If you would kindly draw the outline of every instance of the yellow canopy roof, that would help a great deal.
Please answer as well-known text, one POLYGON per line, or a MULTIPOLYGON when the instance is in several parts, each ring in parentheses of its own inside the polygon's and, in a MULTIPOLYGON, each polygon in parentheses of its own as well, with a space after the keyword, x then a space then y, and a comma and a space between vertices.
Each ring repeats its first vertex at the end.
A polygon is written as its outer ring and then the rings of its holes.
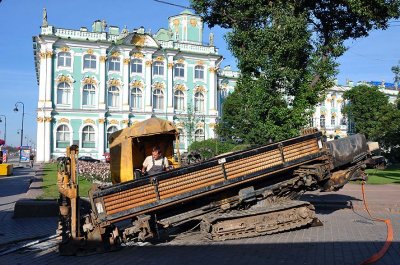
POLYGON ((175 134, 179 132, 172 122, 158 118, 154 117, 137 123, 132 126, 116 132, 110 135, 109 142, 110 140, 110 148, 114 146, 119 144, 128 138, 134 138, 153 135, 162 134, 175 134))

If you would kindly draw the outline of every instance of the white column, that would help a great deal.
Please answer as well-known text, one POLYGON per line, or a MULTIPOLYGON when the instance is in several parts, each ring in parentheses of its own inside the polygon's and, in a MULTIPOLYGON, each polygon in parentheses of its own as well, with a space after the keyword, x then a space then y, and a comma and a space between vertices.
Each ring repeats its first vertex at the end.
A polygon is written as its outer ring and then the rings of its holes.
POLYGON ((46 50, 41 50, 40 53, 40 59, 39 86, 39 95, 38 108, 40 108, 44 107, 45 99, 46 79, 46 72, 47 74, 46 65, 47 62, 46 57, 46 50))
POLYGON ((37 132, 36 149, 37 147, 36 160, 38 162, 43 162, 45 161, 44 150, 45 150, 44 145, 45 136, 44 131, 44 118, 43 113, 42 111, 38 111, 37 126, 37 132))
POLYGON ((126 111, 129 111, 129 63, 130 65, 129 51, 125 51, 124 53, 123 66, 123 78, 122 97, 122 101, 123 99, 122 105, 122 109, 126 111))
POLYGON ((106 68, 105 70, 106 64, 106 59, 105 49, 103 49, 102 48, 100 57, 99 74, 100 74, 99 95, 98 101, 99 103, 99 109, 100 109, 104 110, 106 107, 105 99, 106 87, 106 68))
POLYGON ((104 152, 105 148, 104 149, 105 137, 105 120, 103 115, 102 114, 98 121, 98 157, 101 158, 104 152))
POLYGON ((50 108, 52 108, 51 91, 52 93, 52 69, 52 56, 53 58, 52 44, 48 44, 46 54, 46 74, 45 97, 45 107, 50 108))
POLYGON ((152 82, 152 54, 149 54, 149 53, 145 55, 145 83, 146 81, 145 88, 145 112, 152 112, 152 106, 151 102, 152 96, 152 88, 151 90, 152 82))
POLYGON ((173 55, 168 55, 167 62, 167 100, 167 113, 173 113, 174 109, 173 108, 173 67, 173 55))
POLYGON ((44 136, 45 134, 44 141, 44 145, 43 143, 44 149, 44 162, 49 162, 51 157, 51 148, 50 143, 52 138, 51 131, 51 124, 52 118, 50 113, 48 113, 44 119, 44 136))
POLYGON ((209 69, 208 69, 210 74, 209 83, 209 94, 208 92, 209 99, 208 99, 210 104, 209 115, 217 115, 216 105, 216 101, 217 97, 216 98, 217 88, 217 76, 216 71, 215 62, 212 62, 209 69))

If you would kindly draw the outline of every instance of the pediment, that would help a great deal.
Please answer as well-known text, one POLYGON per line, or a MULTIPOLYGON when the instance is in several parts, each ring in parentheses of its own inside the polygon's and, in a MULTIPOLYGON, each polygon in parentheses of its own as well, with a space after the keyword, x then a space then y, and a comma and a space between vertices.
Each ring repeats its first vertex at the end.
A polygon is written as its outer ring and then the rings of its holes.
POLYGON ((158 48, 159 46, 157 43, 150 35, 146 34, 135 33, 131 33, 123 39, 123 44, 128 45, 133 45, 137 47, 151 47, 158 48))

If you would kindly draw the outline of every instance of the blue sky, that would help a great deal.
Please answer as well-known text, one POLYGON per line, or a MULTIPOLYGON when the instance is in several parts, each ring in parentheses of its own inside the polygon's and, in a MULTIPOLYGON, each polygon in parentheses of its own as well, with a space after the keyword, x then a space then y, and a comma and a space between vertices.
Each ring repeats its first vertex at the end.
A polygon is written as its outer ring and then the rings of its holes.
MULTIPOLYGON (((24 135, 36 143, 36 112, 38 92, 33 60, 32 37, 40 33, 43 6, 47 8, 49 24, 57 27, 75 29, 85 26, 90 30, 92 22, 98 19, 105 19, 109 25, 114 25, 122 28, 125 24, 130 30, 142 26, 154 33, 160 28, 167 27, 168 17, 179 13, 184 9, 159 3, 152 0, 139 0, 131 1, 115 0, 111 1, 101 0, 92 1, 72 0, 67 1, 55 0, 3 0, 0 5, 0 115, 7 115, 7 144, 18 146, 20 141, 20 136, 17 132, 21 127, 21 112, 13 112, 14 106, 17 101, 22 101, 25 105, 24 135)), ((398 47, 400 40, 400 23, 396 23, 386 31, 373 31, 369 37, 354 41, 348 41, 347 44, 350 48, 339 61, 340 65, 338 79, 340 84, 344 84, 346 79, 357 81, 383 80, 390 82, 394 79, 390 68, 400 60, 400 51, 398 47)), ((225 31, 219 28, 214 28, 210 31, 215 33, 215 43, 221 55, 225 57, 223 65, 232 65, 235 69, 235 60, 227 49, 223 36, 225 31)), ((185 0, 172 0, 173 3, 187 6, 189 1, 185 0)), ((0 125, 0 139, 4 134, 4 121, 0 125)), ((210 30, 205 26, 204 40, 207 40, 210 30)))

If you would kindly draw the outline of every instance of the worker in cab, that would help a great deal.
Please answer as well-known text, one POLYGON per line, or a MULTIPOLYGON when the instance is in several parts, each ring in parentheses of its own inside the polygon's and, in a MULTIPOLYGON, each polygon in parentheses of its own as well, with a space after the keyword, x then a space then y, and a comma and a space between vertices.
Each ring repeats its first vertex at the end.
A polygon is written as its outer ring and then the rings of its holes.
POLYGON ((170 168, 169 167, 168 161, 166 157, 163 157, 161 150, 159 146, 155 146, 152 150, 152 155, 147 157, 146 158, 143 163, 142 173, 145 175, 152 175, 166 171, 170 168))

